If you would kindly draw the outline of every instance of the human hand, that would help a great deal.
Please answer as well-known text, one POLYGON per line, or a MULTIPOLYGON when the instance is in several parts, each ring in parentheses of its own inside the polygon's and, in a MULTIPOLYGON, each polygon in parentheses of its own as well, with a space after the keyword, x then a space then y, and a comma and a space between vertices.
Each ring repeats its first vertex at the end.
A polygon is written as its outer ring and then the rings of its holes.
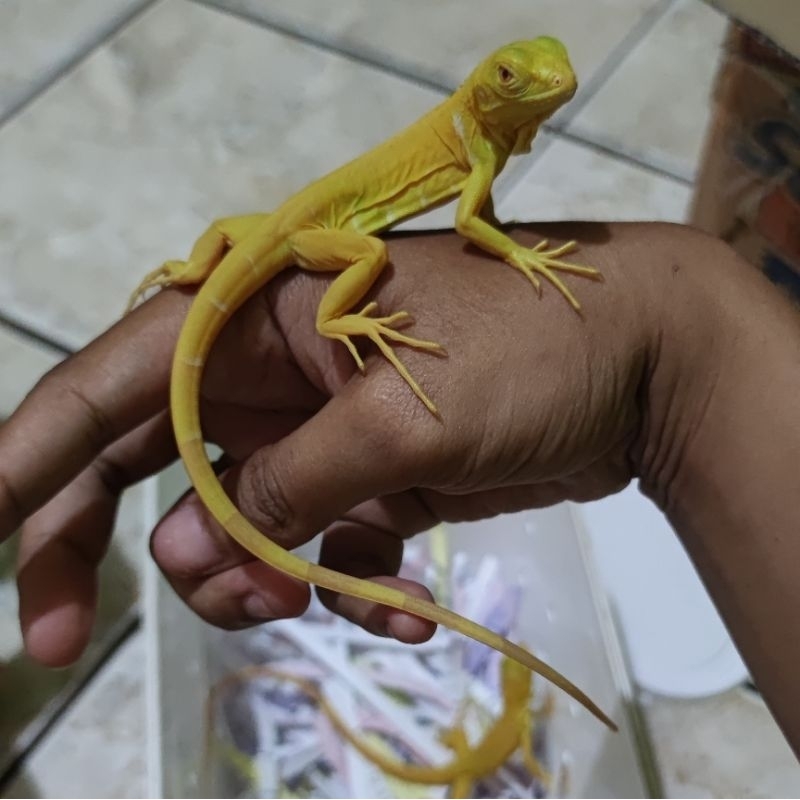
MULTIPOLYGON (((405 539, 441 520, 458 521, 572 500, 591 500, 622 488, 637 473, 636 454, 641 450, 642 404, 664 333, 663 290, 671 272, 664 266, 687 234, 681 227, 651 225, 537 227, 537 234, 580 242, 579 259, 605 273, 605 284, 571 280, 585 313, 578 317, 551 286, 540 300, 524 277, 449 233, 394 237, 389 244, 391 264, 373 293, 382 314, 407 308, 415 317, 411 334, 442 343, 448 352, 446 359, 398 347, 398 354, 441 411, 441 421, 430 415, 388 363, 358 342, 368 357, 366 378, 357 373, 345 347, 317 335, 314 326, 316 307, 330 277, 293 270, 279 277, 246 304, 226 328, 206 367, 202 403, 203 432, 226 453, 223 484, 247 517, 283 547, 293 548, 325 530, 320 560, 328 567, 430 597, 424 587, 396 578, 405 539)), ((127 486, 163 468, 176 457, 167 408, 170 357, 192 293, 170 290, 161 293, 45 377, 0 432, 0 535, 8 535, 23 522, 19 575, 21 625, 29 653, 44 664, 61 665, 75 659, 86 645, 94 615, 96 567, 107 546, 119 494, 127 486)), ((191 492, 162 519, 152 538, 152 555, 178 594, 202 617, 217 625, 236 628, 304 612, 310 588, 253 559, 215 524, 191 492)), ((433 625, 405 613, 325 592, 322 598, 330 608, 372 631, 415 643, 431 636, 433 625)), ((518 229, 514 236, 529 247, 540 240, 532 229, 518 229)))

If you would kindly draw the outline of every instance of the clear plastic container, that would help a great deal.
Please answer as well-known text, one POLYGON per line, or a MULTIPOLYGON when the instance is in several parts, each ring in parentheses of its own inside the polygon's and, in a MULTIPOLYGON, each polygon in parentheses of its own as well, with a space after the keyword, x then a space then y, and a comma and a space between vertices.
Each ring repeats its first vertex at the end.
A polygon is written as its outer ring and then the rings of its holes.
MULTIPOLYGON (((588 797, 640 797, 657 795, 658 783, 644 730, 640 724, 622 654, 604 596, 598 585, 587 541, 575 524, 568 504, 446 527, 450 559, 461 558, 477 564, 487 554, 495 555, 504 579, 523 587, 513 638, 526 644, 589 694, 620 726, 614 734, 559 690, 552 690, 553 709, 547 723, 547 768, 560 776, 549 796, 588 797)), ((153 568, 149 577, 146 597, 149 627, 151 756, 149 766, 153 797, 258 796, 231 777, 236 773, 209 748, 209 689, 245 663, 253 648, 246 640, 250 632, 222 633, 205 624, 187 610, 153 568)), ((172 503, 185 485, 180 465, 158 479, 151 503, 154 516, 172 503)), ((313 559, 313 545, 301 553, 313 559)))

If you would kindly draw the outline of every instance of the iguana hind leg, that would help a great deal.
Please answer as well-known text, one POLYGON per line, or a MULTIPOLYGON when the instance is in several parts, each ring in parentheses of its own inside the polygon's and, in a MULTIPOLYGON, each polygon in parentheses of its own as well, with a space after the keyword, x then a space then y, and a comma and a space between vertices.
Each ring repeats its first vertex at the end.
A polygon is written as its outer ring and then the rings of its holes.
POLYGON ((346 345, 360 370, 364 372, 364 364, 352 341, 352 336, 366 336, 376 345, 429 410, 436 414, 436 408, 407 370, 395 353, 389 341, 431 352, 442 352, 442 347, 436 343, 407 336, 393 328, 397 323, 411 319, 405 310, 381 318, 372 316, 378 305, 371 301, 357 314, 351 310, 369 291, 387 262, 386 244, 379 238, 336 229, 313 229, 299 231, 289 237, 289 243, 300 267, 315 271, 335 271, 341 273, 332 283, 321 300, 317 316, 317 330, 321 335, 340 341, 346 345))
POLYGON ((246 235, 270 215, 263 213, 221 219, 214 221, 195 243, 187 261, 171 260, 166 262, 146 275, 131 296, 125 313, 128 313, 143 293, 151 288, 176 284, 189 285, 202 283, 220 262, 229 248, 246 237, 246 235))

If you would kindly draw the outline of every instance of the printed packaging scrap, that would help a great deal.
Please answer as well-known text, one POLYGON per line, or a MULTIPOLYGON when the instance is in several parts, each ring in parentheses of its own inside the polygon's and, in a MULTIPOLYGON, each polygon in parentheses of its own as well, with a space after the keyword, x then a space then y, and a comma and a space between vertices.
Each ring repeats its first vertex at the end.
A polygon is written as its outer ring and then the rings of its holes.
POLYGON ((741 255, 765 272, 769 278, 800 299, 800 62, 754 31, 736 24, 731 29, 715 89, 715 108, 707 139, 690 220, 693 225, 726 241, 741 255))
MULTIPOLYGON (((359 754, 340 734, 314 698, 274 672, 316 683, 328 702, 358 737, 366 739, 397 763, 446 764, 455 757, 439 736, 457 723, 473 747, 503 708, 499 675, 501 656, 492 650, 440 627, 431 641, 413 647, 367 633, 324 609, 316 596, 303 619, 274 622, 232 638, 220 632, 219 646, 212 648, 215 672, 219 677, 209 699, 207 773, 202 781, 212 797, 222 787, 233 797, 296 797, 443 798, 449 796, 449 786, 416 784, 393 778, 359 754)), ((416 541, 407 544, 403 575, 439 588, 436 593, 458 611, 504 635, 512 635, 518 624, 522 586, 507 579, 494 555, 483 557, 477 563, 458 552, 452 560, 442 555, 444 539, 433 538, 439 557, 416 541)), ((476 782, 469 796, 479 798, 562 796, 568 778, 565 753, 556 761, 550 750, 548 731, 552 692, 535 681, 532 726, 534 757, 551 776, 547 787, 525 767, 518 752, 494 773, 476 782)))

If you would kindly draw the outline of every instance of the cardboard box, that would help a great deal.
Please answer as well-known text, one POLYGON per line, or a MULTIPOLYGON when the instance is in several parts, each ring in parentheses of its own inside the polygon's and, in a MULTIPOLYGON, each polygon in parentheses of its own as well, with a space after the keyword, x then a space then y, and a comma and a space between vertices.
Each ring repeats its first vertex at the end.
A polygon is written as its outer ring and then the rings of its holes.
POLYGON ((800 3, 796 0, 709 0, 710 4, 715 6, 743 25, 762 34, 776 44, 779 48, 796 57, 800 57, 800 3))
POLYGON ((800 61, 760 33, 737 23, 731 27, 714 94, 715 107, 708 134, 690 218, 692 224, 727 241, 741 254, 764 271, 774 282, 785 286, 800 299, 800 61))

